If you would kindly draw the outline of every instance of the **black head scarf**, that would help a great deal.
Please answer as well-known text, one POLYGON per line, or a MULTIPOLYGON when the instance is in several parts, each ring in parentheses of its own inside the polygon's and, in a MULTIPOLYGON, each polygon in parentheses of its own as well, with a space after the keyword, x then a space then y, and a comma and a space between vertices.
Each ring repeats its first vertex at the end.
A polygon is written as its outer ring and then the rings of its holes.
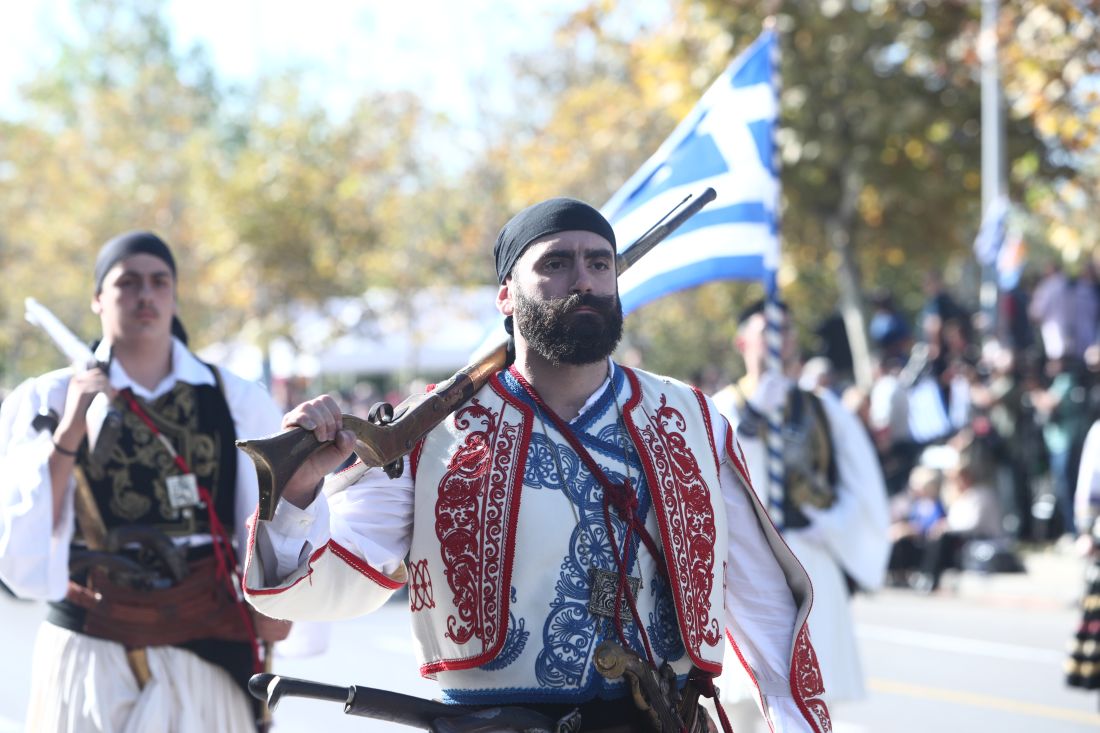
POLYGON ((502 228, 494 247, 494 254, 499 283, 503 284, 520 256, 533 241, 548 235, 571 230, 588 231, 603 237, 614 247, 616 243, 613 228, 600 212, 586 203, 571 198, 554 198, 533 205, 519 212, 502 228))
MULTIPOLYGON (((114 265, 127 258, 139 254, 149 254, 166 262, 175 280, 177 276, 175 260, 167 244, 155 234, 147 231, 133 231, 116 236, 103 245, 97 256, 95 264, 95 291, 97 295, 101 292, 104 278, 114 265)), ((186 332, 178 318, 174 316, 172 323, 172 334, 186 345, 188 340, 186 332)))

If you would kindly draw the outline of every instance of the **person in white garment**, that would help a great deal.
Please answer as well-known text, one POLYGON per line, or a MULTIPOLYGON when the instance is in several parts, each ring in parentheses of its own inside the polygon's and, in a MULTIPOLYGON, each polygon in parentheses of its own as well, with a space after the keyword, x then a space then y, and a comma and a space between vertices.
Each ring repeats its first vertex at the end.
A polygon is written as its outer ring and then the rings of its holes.
MULTIPOLYGON (((798 388, 790 374, 797 374, 797 352, 785 306, 781 305, 782 359, 786 375, 766 370, 764 301, 757 301, 740 313, 735 343, 745 362, 745 376, 713 396, 719 410, 727 417, 741 444, 757 495, 780 508, 778 522, 783 538, 808 572, 814 587, 814 603, 809 623, 824 681, 824 698, 828 704, 861 699, 866 694, 849 606, 849 595, 855 587, 872 592, 884 584, 889 554, 889 508, 883 477, 872 442, 862 424, 828 391, 807 392, 798 388), (785 481, 771 481, 768 470, 768 416, 780 416, 785 481)), ((751 731, 758 720, 751 681, 729 664, 730 671, 718 681, 722 701, 728 705, 742 730, 751 731)))
POLYGON ((57 370, 25 382, 3 403, 0 429, 0 578, 19 597, 50 602, 35 643, 26 726, 27 731, 229 733, 256 730, 258 710, 244 688, 257 666, 260 642, 284 638, 290 625, 253 613, 234 590, 234 546, 244 548, 246 519, 257 503, 257 477, 249 460, 235 448, 234 439, 263 436, 279 429, 279 410, 261 387, 200 361, 185 345, 186 336, 177 319, 176 263, 166 243, 150 232, 129 232, 107 242, 97 256, 91 308, 101 320, 102 336, 93 353, 98 363, 57 370))
POLYGON ((610 356, 620 338, 623 318, 617 290, 614 231, 599 212, 581 201, 557 197, 526 208, 504 225, 494 249, 499 285, 497 305, 515 335, 515 360, 416 444, 397 480, 358 464, 336 476, 325 476, 344 461, 354 445, 335 402, 327 396, 305 402, 284 416, 284 427, 299 426, 334 444, 313 456, 288 482, 271 522, 258 521, 246 567, 245 594, 265 615, 291 619, 335 619, 369 613, 406 583, 420 672, 438 681, 445 702, 479 706, 522 705, 557 721, 579 711, 584 731, 650 729, 622 679, 605 679, 592 664, 598 645, 610 641, 665 670, 685 696, 679 712, 691 730, 706 730, 706 719, 693 704, 720 668, 728 632, 753 676, 763 709, 778 731, 829 731, 828 709, 820 702, 820 678, 804 622, 812 592, 805 574, 783 544, 750 486, 733 434, 707 397, 680 382, 616 364, 610 356))

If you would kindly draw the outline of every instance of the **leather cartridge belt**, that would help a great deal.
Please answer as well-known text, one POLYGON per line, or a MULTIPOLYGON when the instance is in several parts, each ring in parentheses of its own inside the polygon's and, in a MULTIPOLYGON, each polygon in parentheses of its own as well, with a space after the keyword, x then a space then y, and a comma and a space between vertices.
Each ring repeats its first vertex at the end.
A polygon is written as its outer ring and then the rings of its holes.
POLYGON ((216 576, 216 558, 212 556, 190 562, 188 575, 176 585, 165 589, 146 590, 134 588, 112 581, 104 568, 94 567, 89 571, 87 582, 83 585, 70 581, 66 600, 86 611, 82 632, 90 636, 117 642, 129 647, 176 645, 199 639, 217 639, 233 641, 251 641, 251 637, 235 598, 231 597, 224 581, 216 576))

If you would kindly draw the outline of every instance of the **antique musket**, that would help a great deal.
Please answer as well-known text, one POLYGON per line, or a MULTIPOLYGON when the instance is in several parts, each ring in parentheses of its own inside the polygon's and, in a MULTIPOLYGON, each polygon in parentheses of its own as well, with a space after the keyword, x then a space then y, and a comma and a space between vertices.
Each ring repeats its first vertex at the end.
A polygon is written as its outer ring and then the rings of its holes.
MULTIPOLYGON (((508 360, 508 340, 503 334, 500 342, 491 344, 474 356, 472 362, 429 392, 413 395, 395 407, 392 421, 382 425, 348 414, 342 416, 343 428, 351 431, 356 437, 355 452, 365 465, 375 467, 385 466, 408 454, 419 440, 480 389, 492 375, 506 367, 508 360)), ((284 488, 291 477, 313 454, 331 441, 319 442, 311 431, 298 427, 281 433, 258 439, 237 441, 237 445, 254 461, 259 479, 259 520, 271 521, 284 488)), ((716 197, 715 189, 707 187, 700 195, 686 197, 631 246, 616 256, 616 269, 619 276, 716 197)))

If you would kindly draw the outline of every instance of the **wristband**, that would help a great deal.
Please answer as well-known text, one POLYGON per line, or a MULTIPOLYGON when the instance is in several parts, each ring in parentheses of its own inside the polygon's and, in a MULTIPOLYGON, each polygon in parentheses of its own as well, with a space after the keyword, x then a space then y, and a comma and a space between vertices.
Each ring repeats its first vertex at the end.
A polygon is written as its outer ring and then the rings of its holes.
POLYGON ((70 450, 62 447, 56 440, 52 441, 54 449, 61 454, 70 457, 77 457, 79 450, 70 450))

